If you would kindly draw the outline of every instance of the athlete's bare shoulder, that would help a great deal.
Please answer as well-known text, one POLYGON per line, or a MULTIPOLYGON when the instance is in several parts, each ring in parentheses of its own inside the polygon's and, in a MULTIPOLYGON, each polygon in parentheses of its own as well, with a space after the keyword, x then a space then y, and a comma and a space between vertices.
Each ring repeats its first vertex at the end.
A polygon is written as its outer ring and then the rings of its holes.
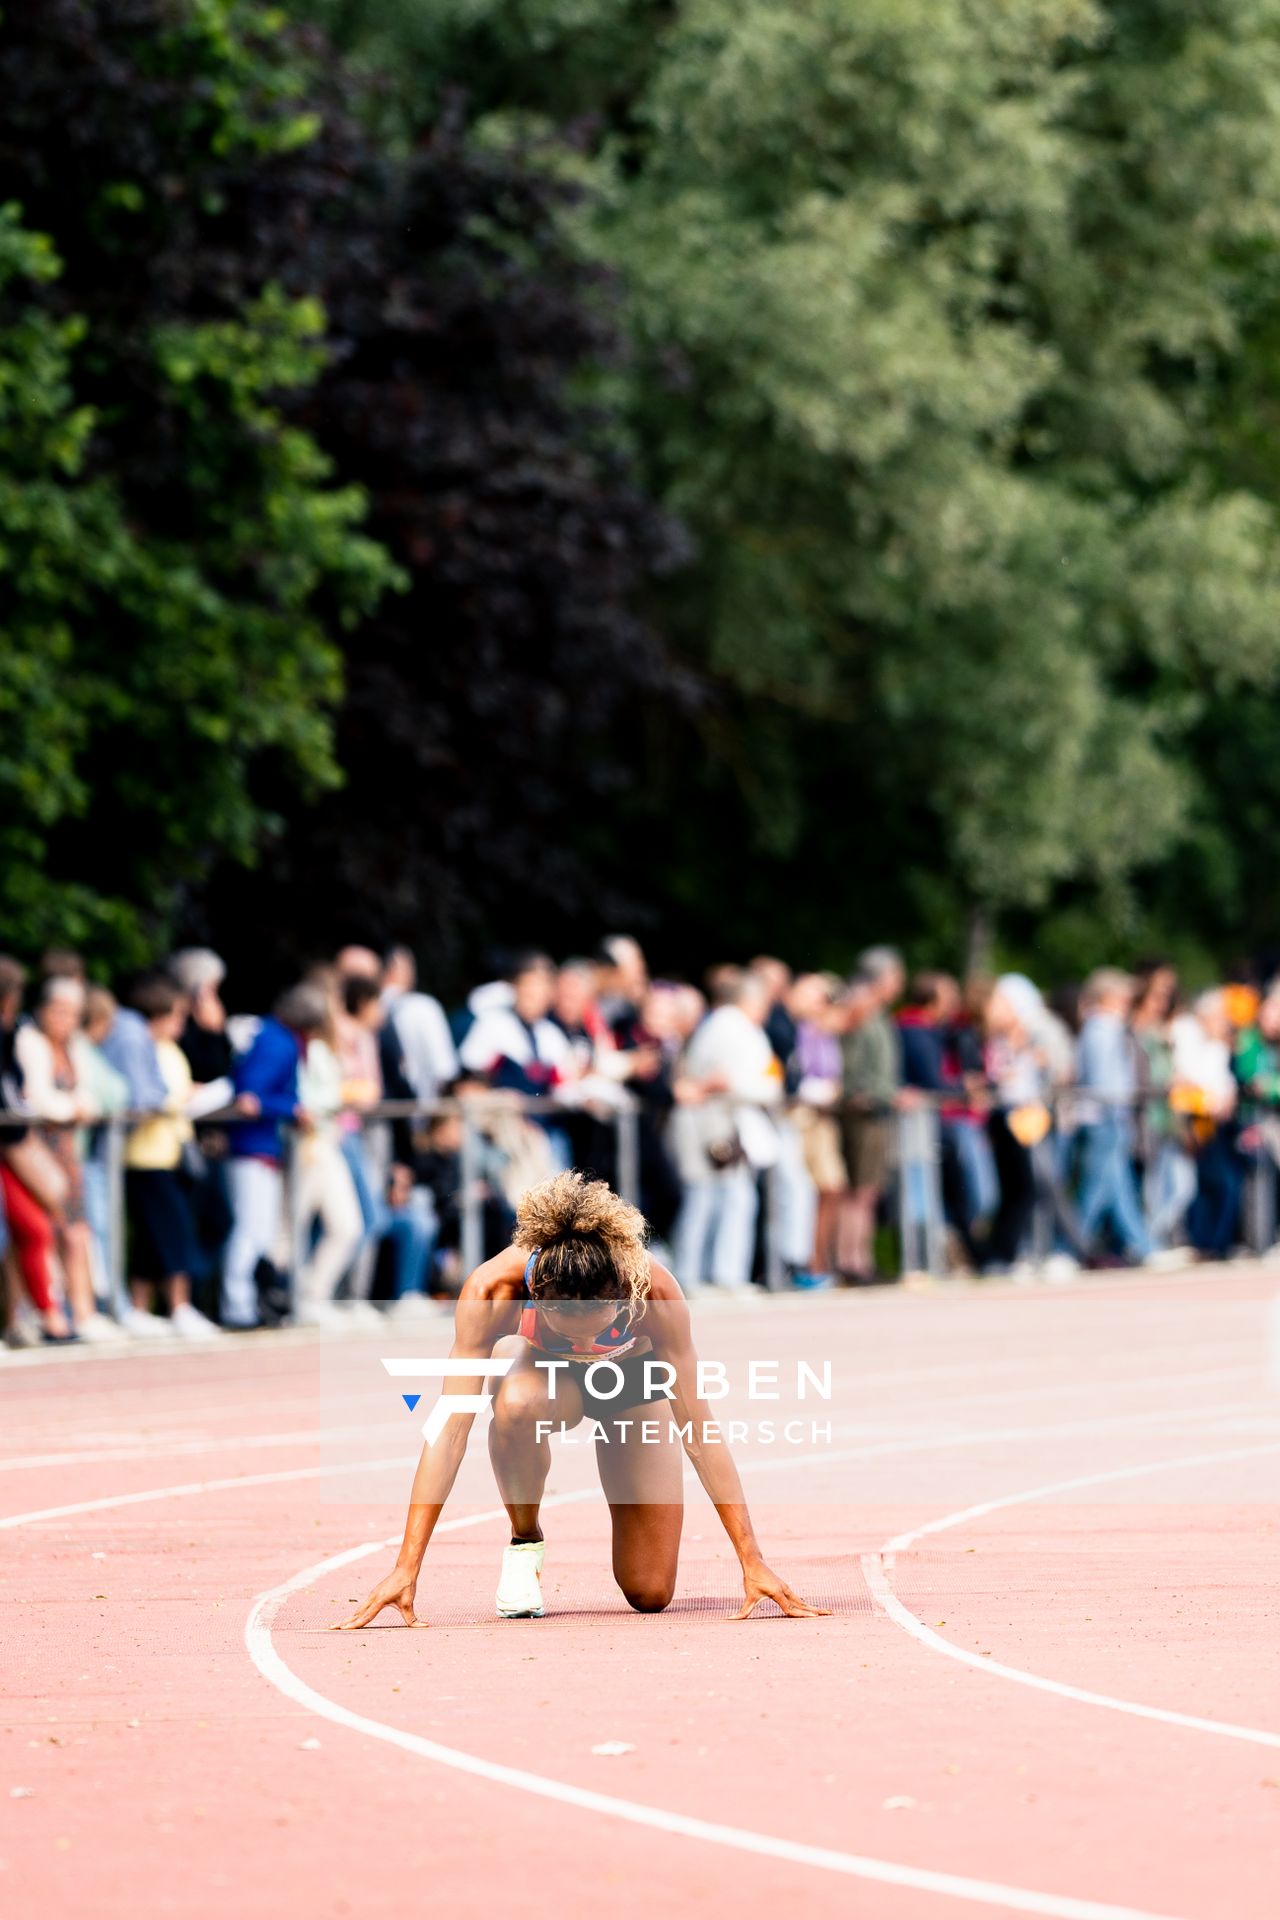
POLYGON ((458 1297, 459 1303, 474 1301, 507 1301, 516 1299, 521 1295, 523 1274, 528 1257, 527 1251, 516 1246, 509 1246, 476 1268, 466 1280, 458 1297))
POLYGON ((650 1276, 649 1299, 663 1301, 682 1300, 686 1298, 680 1285, 674 1274, 651 1255, 649 1259, 650 1276))

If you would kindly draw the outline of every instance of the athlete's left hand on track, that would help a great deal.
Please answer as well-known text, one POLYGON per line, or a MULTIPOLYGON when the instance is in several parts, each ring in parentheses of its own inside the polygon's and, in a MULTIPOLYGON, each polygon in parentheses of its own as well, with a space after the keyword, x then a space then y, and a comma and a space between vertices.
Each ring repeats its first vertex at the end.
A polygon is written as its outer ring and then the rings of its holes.
POLYGON ((406 1625, 412 1627, 426 1627, 427 1622, 416 1617, 414 1606, 417 1576, 398 1567, 378 1584, 354 1614, 331 1630, 337 1631, 358 1629, 370 1625, 385 1607, 393 1606, 398 1609, 406 1625))
POLYGON ((817 1617, 829 1614, 830 1610, 813 1606, 802 1599, 762 1562, 744 1570, 744 1604, 733 1617, 736 1621, 750 1617, 762 1601, 771 1599, 788 1617, 817 1617))

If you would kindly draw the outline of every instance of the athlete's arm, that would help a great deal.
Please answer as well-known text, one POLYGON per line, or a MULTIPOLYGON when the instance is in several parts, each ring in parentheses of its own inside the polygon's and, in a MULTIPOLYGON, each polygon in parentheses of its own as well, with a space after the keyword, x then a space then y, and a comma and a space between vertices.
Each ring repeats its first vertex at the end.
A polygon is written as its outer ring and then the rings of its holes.
POLYGON ((674 1368, 672 1413, 682 1431, 684 1448, 738 1556, 744 1580, 744 1603, 734 1618, 746 1619, 764 1599, 770 1599, 790 1617, 813 1617, 830 1611, 808 1604, 768 1567, 761 1553, 732 1454, 726 1442, 705 1440, 708 1427, 718 1424, 707 1403, 697 1392, 698 1365, 688 1304, 673 1276, 655 1262, 651 1297, 657 1310, 645 1317, 655 1356, 674 1368))
MULTIPOLYGON (((336 1630, 347 1630, 368 1626, 386 1606, 396 1606, 407 1626, 427 1625, 415 1613, 416 1588, 423 1557, 460 1468, 475 1416, 473 1411, 451 1416, 434 1442, 424 1444, 414 1478, 403 1539, 394 1570, 375 1587, 361 1607, 336 1630)), ((481 1267, 467 1281, 457 1302, 451 1359, 486 1361, 498 1336, 506 1330, 501 1323, 501 1301, 493 1298, 490 1285, 495 1272, 504 1275, 512 1263, 509 1249, 481 1267)), ((479 1394, 485 1389, 483 1374, 445 1378, 442 1395, 479 1394)))

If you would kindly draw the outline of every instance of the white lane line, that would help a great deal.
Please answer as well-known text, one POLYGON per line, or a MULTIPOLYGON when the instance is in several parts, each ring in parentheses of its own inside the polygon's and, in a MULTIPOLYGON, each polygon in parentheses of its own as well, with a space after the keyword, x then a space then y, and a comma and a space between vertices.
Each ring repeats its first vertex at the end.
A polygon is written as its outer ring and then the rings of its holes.
MULTIPOLYGON (((953 1431, 897 1438, 844 1449, 741 1462, 742 1471, 764 1472, 804 1465, 839 1465, 916 1452, 1092 1434, 1104 1435, 1176 1421, 1182 1429, 1191 1417, 1202 1421, 1238 1412, 1237 1401, 1190 1412, 1186 1409, 1153 1410, 1108 1420, 1089 1419, 1048 1427, 1042 1426, 953 1431)), ((381 1459, 332 1464, 183 1483, 179 1485, 104 1496, 0 1517, 0 1530, 119 1507, 240 1487, 261 1486, 363 1471, 377 1471, 416 1464, 416 1454, 381 1459)))
POLYGON ((886 1573, 896 1554, 907 1551, 918 1540, 1011 1506, 1036 1502, 1056 1495, 1181 1467, 1189 1468, 1280 1453, 1280 1442, 1162 1460, 1077 1477, 1012 1494, 950 1514, 892 1538, 875 1554, 862 1555, 861 1565, 868 1588, 886 1614, 913 1637, 933 1650, 980 1671, 1067 1699, 1145 1719, 1280 1749, 1280 1734, 1154 1706, 1076 1686, 1001 1662, 958 1646, 922 1622, 891 1589, 886 1573))
POLYGON ((79 1450, 0 1462, 0 1472, 37 1467, 49 1468, 73 1465, 121 1464, 140 1459, 187 1457, 275 1447, 329 1445, 341 1441, 386 1437, 389 1423, 385 1420, 344 1428, 324 1429, 317 1425, 297 1430, 251 1434, 233 1438, 176 1440, 163 1433, 142 1445, 127 1448, 79 1450))
MULTIPOLYGON (((0 1473, 25 1469, 123 1463, 135 1459, 203 1456, 212 1453, 360 1437, 379 1437, 387 1430, 385 1421, 323 1432, 317 1427, 213 1439, 175 1441, 162 1434, 137 1446, 121 1447, 83 1446, 81 1450, 0 1459, 0 1473)), ((1242 1405, 1238 1400, 1194 1409, 1183 1402, 1175 1409, 1150 1409, 1100 1422, 1097 1415, 1055 1426, 980 1429, 946 1428, 923 1434, 903 1434, 882 1444, 875 1453, 927 1450, 940 1445, 974 1445, 1021 1440, 1036 1437, 1054 1438, 1176 1419, 1206 1421, 1219 1415, 1239 1415, 1242 1405)), ((1041 1399, 1074 1389, 1065 1387, 1046 1389, 1013 1388, 938 1403, 940 1413, 955 1407, 1020 1399, 1034 1393, 1041 1399)), ((1205 1384, 1255 1372, 1250 1368, 1229 1368, 1164 1378, 1144 1384, 1161 1387, 1205 1384)), ((868 1421, 837 1427, 840 1437, 875 1431, 895 1431, 868 1421)), ((875 1454, 845 1453, 827 1458, 846 1460, 875 1454)), ((17 1516, 7 1524, 20 1524, 17 1516)))
MULTIPOLYGON (((569 1806, 667 1834, 868 1881, 927 1892, 1014 1912, 1047 1916, 1052 1920, 1171 1920, 1144 1910, 1048 1893, 791 1841, 777 1836, 715 1822, 580 1787, 544 1775, 494 1762, 356 1713, 314 1690, 287 1665, 273 1643, 271 1625, 280 1607, 289 1596, 335 1570, 397 1545, 399 1537, 354 1548, 314 1564, 256 1598, 245 1622, 245 1645, 255 1667, 278 1691, 310 1711, 352 1731, 386 1742, 446 1768, 569 1806)), ((499 1516, 483 1512, 440 1524, 436 1531, 474 1525, 499 1516)), ((599 1495, 598 1487, 549 1498, 544 1505, 599 1495)))
POLYGON ((340 1467, 325 1465, 198 1481, 113 1495, 0 1517, 0 1531, 39 1522, 173 1498, 317 1478, 336 1473, 414 1468, 419 1457, 416 1453, 378 1460, 356 1462, 340 1467))
MULTIPOLYGON (((135 1433, 113 1435, 103 1430, 40 1429, 26 1422, 21 1436, 22 1453, 0 1453, 0 1472, 147 1456, 160 1442, 135 1433), (66 1450, 38 1455, 27 1452, 36 1436, 46 1440, 57 1430, 66 1450)), ((1101 1393, 1122 1386, 1129 1392, 1165 1391, 1171 1388, 1205 1386, 1233 1379, 1256 1379, 1261 1393, 1267 1383, 1256 1365, 1235 1365, 1178 1374, 1127 1377, 1110 1374, 1095 1375, 1086 1385, 1101 1393)), ((930 1410, 946 1415, 965 1407, 1034 1398, 1039 1402, 1082 1392, 1078 1378, 948 1396, 933 1393, 930 1410)), ((262 1410, 263 1397, 253 1401, 209 1406, 190 1401, 165 1409, 147 1408, 157 1434, 206 1428, 217 1417, 262 1410)), ((895 1397, 905 1382, 919 1383, 954 1376, 972 1377, 972 1362, 875 1374, 856 1382, 864 1403, 873 1394, 895 1397)), ((214 1451, 270 1443, 275 1435, 220 1437, 180 1443, 186 1451, 214 1451)), ((295 1408, 316 1410, 316 1395, 270 1400, 276 1415, 295 1408)), ((371 1389, 350 1398, 377 1406, 383 1396, 371 1389)), ((1026 1370, 1023 1360, 996 1363, 996 1371, 1026 1370)), ((1105 1362, 1132 1360, 1132 1355, 1105 1355, 1105 1362)), ((0 1450, 10 1444, 0 1431, 0 1450)))

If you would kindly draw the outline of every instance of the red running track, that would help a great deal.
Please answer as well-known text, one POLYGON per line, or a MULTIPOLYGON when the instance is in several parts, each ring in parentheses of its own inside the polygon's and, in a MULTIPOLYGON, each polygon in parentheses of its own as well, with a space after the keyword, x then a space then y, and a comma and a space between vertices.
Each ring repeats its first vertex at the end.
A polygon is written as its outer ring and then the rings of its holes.
MULTIPOLYGON (((679 1916, 762 1915, 783 1908, 888 1920, 1013 1913, 1272 1920, 1280 1909, 1279 1404, 1267 1384, 1267 1305, 1277 1274, 1236 1270, 1053 1289, 809 1297, 698 1310, 700 1348, 742 1357, 771 1342, 834 1354, 853 1382, 833 1410, 833 1441, 785 1464, 747 1450, 747 1488, 770 1561, 832 1617, 731 1624, 737 1567, 699 1490, 691 1490, 678 1599, 664 1616, 631 1615, 607 1578, 607 1525, 587 1449, 557 1461, 548 1513, 547 1618, 498 1623, 490 1604, 503 1531, 481 1462, 430 1553, 420 1597, 431 1631, 326 1632, 388 1563, 410 1466, 332 1476, 333 1460, 410 1460, 414 1426, 377 1381, 386 1335, 364 1344, 370 1388, 333 1412, 333 1342, 313 1335, 227 1341, 215 1350, 45 1356, 0 1361, 0 1914, 20 1920, 67 1908, 93 1916, 380 1915, 403 1899, 462 1910, 581 1908, 637 1918, 657 1900, 679 1916)), ((443 1324, 406 1350, 443 1352, 443 1324)))

